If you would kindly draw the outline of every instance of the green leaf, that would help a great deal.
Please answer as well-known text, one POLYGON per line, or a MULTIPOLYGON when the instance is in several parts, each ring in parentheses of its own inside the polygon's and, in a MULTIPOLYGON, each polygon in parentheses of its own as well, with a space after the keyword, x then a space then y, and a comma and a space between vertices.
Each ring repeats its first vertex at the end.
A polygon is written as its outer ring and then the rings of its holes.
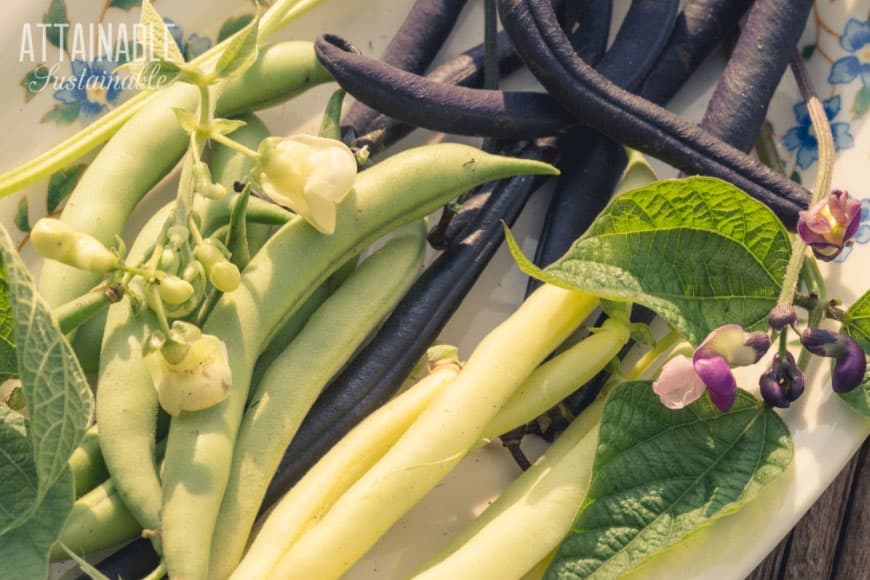
POLYGON ((136 80, 137 86, 149 89, 158 89, 166 86, 175 81, 183 71, 176 63, 165 60, 139 60, 130 61, 121 66, 117 67, 116 71, 127 69, 136 80))
POLYGON ((64 0, 52 0, 47 13, 43 15, 43 22, 46 26, 45 32, 47 40, 56 47, 66 50, 69 42, 69 38, 70 30, 66 7, 64 0))
POLYGON ((870 106, 870 86, 863 85, 856 96, 852 107, 853 119, 858 119, 864 116, 870 106))
POLYGON ((339 87, 331 96, 328 102, 323 116, 318 134, 322 137, 341 141, 341 125, 340 121, 343 103, 346 92, 339 87))
POLYGON ((0 260, 0 381, 5 380, 18 374, 17 357, 15 351, 14 320, 13 319, 8 280, 5 269, 0 260))
POLYGON ((844 323, 844 332, 857 340, 865 352, 870 352, 870 291, 867 291, 856 301, 851 306, 847 311, 844 323))
POLYGON ((93 407, 92 393, 72 348, 58 327, 49 309, 37 292, 32 279, 5 229, 0 227, 0 251, 6 272, 13 320, 18 370, 27 403, 28 415, 27 434, 30 441, 37 478, 36 506, 40 503, 67 468, 68 459, 84 435, 91 418, 93 407))
MULTIPOLYGON (((843 331, 857 341, 866 353, 870 353, 870 291, 864 293, 847 311, 843 327, 843 331)), ((868 358, 868 364, 863 381, 858 387, 846 393, 839 393, 840 397, 855 410, 866 417, 870 417, 870 358, 868 358)))
POLYGON ((155 60, 180 65, 185 61, 171 33, 168 29, 163 19, 149 0, 143 0, 137 39, 144 48, 146 55, 153 56, 155 60))
POLYGON ((697 344, 713 329, 727 323, 738 323, 748 328, 764 326, 768 312, 775 305, 790 254, 789 238, 781 223, 769 209, 730 184, 714 178, 696 177, 687 179, 661 181, 616 197, 588 230, 563 257, 545 269, 548 279, 561 280, 563 284, 613 300, 636 302, 655 311, 690 342, 697 344))
POLYGON ((55 81, 55 77, 51 73, 49 68, 44 65, 40 64, 26 74, 20 83, 25 91, 25 102, 30 102, 35 95, 41 92, 49 85, 55 81))
POLYGON ((37 500, 37 476, 30 443, 25 432, 24 417, 0 404, 0 479, 0 530, 0 536, 21 525, 30 517, 37 500))
POLYGON ((223 23, 218 33, 217 42, 219 43, 228 38, 249 24, 255 18, 255 14, 247 14, 229 18, 223 23))
POLYGON ((111 0, 109 6, 115 8, 127 11, 133 8, 141 6, 143 0, 111 0))
POLYGON ((86 164, 77 164, 54 173, 50 176, 46 204, 47 213, 51 214, 57 209, 62 201, 68 197, 78 183, 87 166, 86 164))
POLYGON ((592 479, 586 501, 569 534, 560 547, 546 575, 547 579, 616 578, 639 566, 650 557, 678 543, 698 529, 738 509, 783 472, 792 459, 793 447, 787 428, 775 413, 745 392, 739 391, 734 406, 726 413, 719 413, 706 396, 683 410, 670 410, 662 405, 652 390, 650 382, 623 383, 610 394, 604 409, 592 479))
POLYGON ((26 233, 31 229, 29 217, 29 205, 26 197, 22 197, 19 201, 15 219, 15 224, 19 231, 26 233))
POLYGON ((249 68, 256 61, 258 54, 258 39, 259 17, 255 18, 233 36, 215 66, 215 73, 221 78, 229 78, 240 74, 249 68))
POLYGON ((81 103, 75 102, 73 103, 60 103, 42 117, 41 122, 47 122, 49 121, 64 125, 70 124, 78 119, 81 106, 81 103))
POLYGON ((95 580, 109 580, 109 578, 88 562, 70 549, 65 545, 61 543, 60 545, 69 556, 90 579, 95 580))
POLYGON ((67 467, 48 491, 45 498, 33 516, 23 525, 0 538, 0 578, 47 578, 49 573, 48 554, 52 546, 58 538, 68 513, 72 508, 74 500, 74 490, 72 472, 67 467))
POLYGON ((227 135, 232 133, 245 126, 247 123, 241 120, 216 118, 216 119, 212 120, 209 129, 210 134, 215 135, 227 135))
POLYGON ((197 114, 184 108, 176 107, 172 109, 182 129, 188 133, 193 133, 199 131, 199 118, 197 114))

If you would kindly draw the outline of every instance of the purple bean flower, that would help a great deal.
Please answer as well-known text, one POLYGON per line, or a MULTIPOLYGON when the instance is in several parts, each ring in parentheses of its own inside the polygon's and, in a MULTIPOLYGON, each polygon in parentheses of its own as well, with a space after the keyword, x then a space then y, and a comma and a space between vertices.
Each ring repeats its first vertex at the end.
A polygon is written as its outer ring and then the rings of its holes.
POLYGON ((866 371, 866 356, 860 345, 853 339, 847 335, 816 328, 806 328, 801 335, 801 343, 809 351, 815 355, 829 357, 835 359, 834 369, 832 375, 832 385, 835 392, 841 393, 850 391, 859 385, 863 379, 866 371))
POLYGON ((854 237, 860 226, 862 209, 859 201, 849 196, 848 192, 836 190, 826 198, 819 201, 808 210, 799 212, 797 229, 801 239, 811 247, 815 256, 819 259, 825 261, 831 261, 841 253, 845 245, 854 237))
POLYGON ((767 334, 763 332, 748 333, 738 324, 727 324, 712 331, 695 351, 690 362, 687 357, 675 357, 663 367, 659 377, 653 384, 653 390, 660 398, 665 406, 677 409, 686 406, 701 396, 705 387, 709 392, 712 401, 721 412, 729 411, 736 397, 736 379, 731 371, 732 367, 745 366, 756 363, 769 349, 770 340, 767 334))
POLYGON ((792 354, 787 352, 784 357, 777 353, 774 357, 770 370, 763 375, 759 381, 760 391, 763 398, 767 403, 775 407, 786 408, 804 393, 805 383, 803 374, 798 367, 792 354))

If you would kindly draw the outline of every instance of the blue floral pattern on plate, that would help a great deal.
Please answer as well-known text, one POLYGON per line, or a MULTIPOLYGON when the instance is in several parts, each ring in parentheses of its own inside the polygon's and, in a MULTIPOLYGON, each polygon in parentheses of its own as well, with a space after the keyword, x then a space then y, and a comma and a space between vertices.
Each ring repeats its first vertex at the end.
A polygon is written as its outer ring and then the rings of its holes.
POLYGON ((847 84, 852 82, 859 77, 864 87, 870 86, 870 60, 864 60, 863 49, 870 44, 870 21, 860 21, 850 17, 839 40, 840 46, 850 54, 835 61, 832 65, 828 80, 829 84, 847 84))
POLYGON ((100 114, 116 103, 124 92, 119 77, 112 72, 116 68, 116 63, 106 60, 96 60, 89 63, 81 60, 75 60, 70 63, 72 76, 64 81, 60 89, 54 92, 54 98, 61 103, 68 105, 78 105, 78 119, 85 121, 100 114))
MULTIPOLYGON (((797 126, 790 128, 781 141, 788 151, 796 151, 798 166, 803 170, 808 169, 818 158, 818 143, 815 135, 812 130, 810 117, 805 103, 799 101, 793 108, 797 126)), ((837 151, 850 148, 854 145, 854 139, 850 131, 849 124, 844 122, 832 122, 839 113, 841 108, 841 97, 837 95, 823 102, 824 108, 831 125, 835 146, 837 151)))

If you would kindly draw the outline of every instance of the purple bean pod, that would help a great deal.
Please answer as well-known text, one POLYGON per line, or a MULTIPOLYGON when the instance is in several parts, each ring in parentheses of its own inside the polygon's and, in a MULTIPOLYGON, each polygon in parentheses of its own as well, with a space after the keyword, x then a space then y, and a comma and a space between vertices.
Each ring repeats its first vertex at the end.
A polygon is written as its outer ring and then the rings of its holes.
MULTIPOLYGON (((447 38, 455 24, 459 15, 467 0, 417 0, 411 8, 407 16, 389 43, 381 57, 382 61, 403 70, 415 73, 422 73, 427 69, 447 38)), ((378 116, 378 112, 358 102, 353 102, 342 120, 343 127, 354 134, 361 134, 371 122, 378 116)))
POLYGON ((742 152, 720 141, 695 125, 640 97, 635 96, 612 84, 576 57, 566 37, 559 28, 551 7, 547 3, 534 0, 497 0, 502 21, 518 52, 544 87, 579 119, 615 140, 665 161, 683 171, 716 176, 732 183, 769 206, 789 228, 794 229, 800 209, 806 206, 810 195, 804 188, 765 167, 742 152))

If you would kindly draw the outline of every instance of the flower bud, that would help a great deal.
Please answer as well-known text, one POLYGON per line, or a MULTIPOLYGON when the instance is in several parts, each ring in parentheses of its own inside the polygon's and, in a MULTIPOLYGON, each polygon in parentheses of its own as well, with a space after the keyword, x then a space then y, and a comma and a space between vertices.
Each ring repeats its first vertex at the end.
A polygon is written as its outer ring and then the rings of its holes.
POLYGON ((166 302, 164 306, 166 314, 169 318, 179 318, 189 315, 199 305, 205 293, 205 273, 201 264, 197 261, 193 261, 186 265, 181 276, 181 280, 191 285, 193 292, 187 300, 177 305, 166 302))
POLYGON ((768 323, 771 328, 776 331, 781 331, 785 328, 795 323, 798 318, 794 309, 791 305, 779 304, 772 308, 768 315, 768 323))
POLYGON ((356 177, 357 161, 352 151, 341 141, 307 135, 298 135, 286 138, 268 138, 262 141, 259 148, 260 160, 254 174, 263 191, 272 201, 290 209, 300 215, 321 233, 332 234, 336 226, 336 207, 351 190, 356 177))
POLYGON ((189 240, 190 232, 186 226, 176 224, 167 229, 167 234, 168 244, 171 249, 178 250, 183 247, 185 243, 189 240))
POLYGON ((834 391, 838 393, 842 393, 850 391, 860 385, 864 378, 866 371, 866 356, 862 348, 855 340, 850 337, 846 337, 843 353, 836 360, 832 374, 832 386, 834 391))
POLYGON ((171 305, 178 305, 182 304, 192 297, 194 293, 194 288, 192 284, 176 276, 167 276, 159 280, 159 294, 164 303, 171 305))
POLYGON ((94 237, 77 231, 59 220, 51 218, 42 218, 36 222, 31 231, 31 242, 36 252, 45 258, 59 261, 73 267, 97 273, 106 273, 118 267, 120 263, 119 257, 94 237))
POLYGON ((194 254, 196 258, 202 265, 209 280, 215 288, 223 292, 231 292, 238 288, 240 281, 240 273, 237 267, 227 260, 227 253, 218 244, 215 240, 208 239, 196 247, 194 254))
POLYGON ((194 165, 193 169, 194 191, 199 194, 205 195, 212 183, 212 177, 208 165, 204 162, 200 161, 194 165))
POLYGON ((214 265, 209 275, 209 279, 214 287, 224 293, 233 292, 239 287, 241 279, 240 272, 237 266, 226 260, 224 260, 214 265))
POLYGON ((226 188, 222 184, 210 184, 204 194, 208 199, 216 201, 224 198, 227 192, 226 188))
POLYGON ((801 344, 810 352, 815 355, 836 358, 840 356, 845 352, 848 336, 817 328, 806 328, 802 333, 800 339, 801 344))
POLYGON ((170 275, 177 275, 181 266, 181 254, 177 249, 169 248, 164 248, 161 254, 158 266, 158 269, 170 275))
POLYGON ((805 386, 804 377, 790 352, 781 357, 778 352, 774 357, 770 370, 762 376, 759 382, 762 396, 770 405, 781 408, 786 408, 803 394, 805 386))
POLYGON ((833 260, 841 253, 843 248, 855 235, 860 225, 861 206, 859 201, 850 197, 848 192, 837 190, 815 204, 808 210, 799 212, 797 231, 802 240, 810 246, 815 256, 820 260, 827 261, 833 260))

